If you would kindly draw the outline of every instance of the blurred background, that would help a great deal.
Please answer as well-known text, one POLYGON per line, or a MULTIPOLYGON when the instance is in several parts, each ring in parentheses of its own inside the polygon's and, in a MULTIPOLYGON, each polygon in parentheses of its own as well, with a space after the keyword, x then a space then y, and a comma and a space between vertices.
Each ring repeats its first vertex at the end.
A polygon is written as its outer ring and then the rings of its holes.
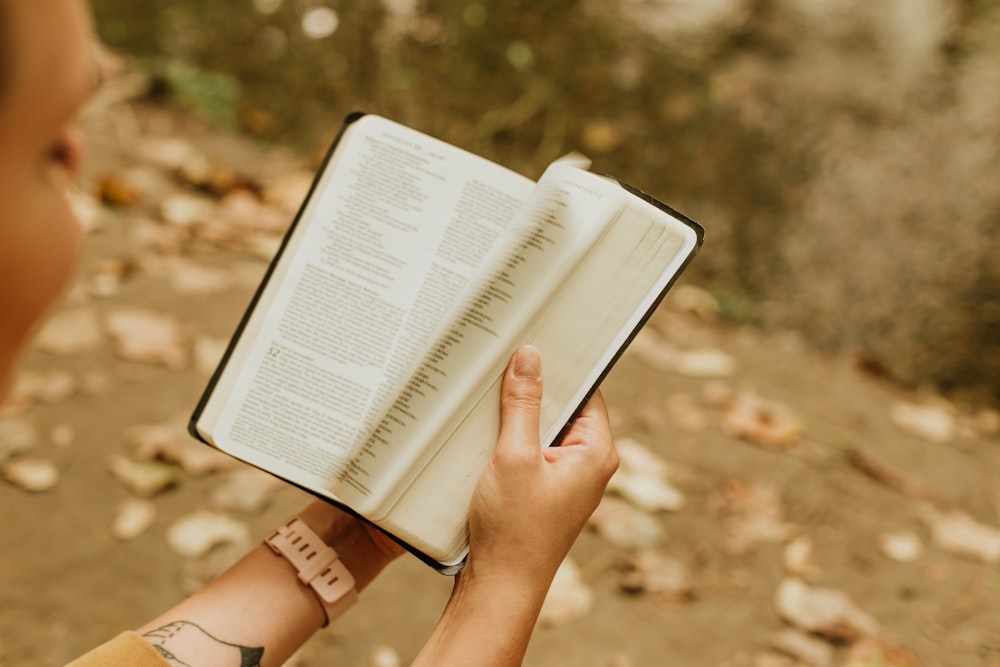
MULTIPOLYGON (((557 578, 524 663, 529 667, 803 667, 1000 667, 1000 149, 1000 2, 985 0, 557 0, 548 2, 437 0, 90 0, 105 53, 103 85, 81 120, 89 155, 74 199, 88 235, 75 283, 34 342, 0 423, 0 667, 58 666, 127 628, 137 627, 210 580, 306 502, 305 494, 192 441, 184 426, 344 116, 355 109, 379 113, 537 178, 549 162, 574 148, 592 157, 595 170, 621 178, 705 225, 706 241, 698 257, 603 384, 623 465, 557 578)), ((403 557, 363 594, 363 604, 312 640, 287 666, 399 667, 415 656, 447 600, 451 581, 403 557)))
POLYGON ((553 2, 244 0, 131 2, 127 0, 94 0, 99 33, 107 45, 137 58, 173 100, 224 127, 291 144, 312 157, 324 150, 344 115, 355 108, 385 115, 534 176, 563 151, 580 148, 596 161, 595 167, 636 185, 705 224, 709 241, 691 276, 712 290, 728 318, 763 326, 794 329, 812 344, 853 354, 864 367, 912 385, 932 383, 976 401, 1000 396, 1000 67, 1000 5, 989 0, 563 0, 553 2))

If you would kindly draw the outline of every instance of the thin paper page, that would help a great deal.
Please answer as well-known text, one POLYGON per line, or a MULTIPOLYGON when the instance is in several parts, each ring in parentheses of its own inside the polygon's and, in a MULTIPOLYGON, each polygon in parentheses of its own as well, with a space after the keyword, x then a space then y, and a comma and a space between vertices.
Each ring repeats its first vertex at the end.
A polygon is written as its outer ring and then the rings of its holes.
POLYGON ((430 350, 361 453, 341 491, 354 508, 376 521, 420 470, 433 451, 484 392, 489 381, 504 366, 511 349, 550 298, 625 205, 625 193, 618 186, 566 165, 554 165, 546 171, 514 224, 523 225, 523 236, 512 250, 472 293, 468 302, 430 350))
POLYGON ((483 257, 488 254, 532 185, 531 181, 461 150, 378 117, 366 116, 352 126, 331 178, 325 179, 299 224, 294 252, 282 258, 283 278, 273 286, 272 305, 232 388, 232 396, 216 427, 216 445, 254 463, 313 488, 331 490, 360 443, 356 440, 369 426, 380 405, 392 397, 461 294, 483 257), (446 257, 437 252, 445 236, 460 226, 465 243, 446 257))

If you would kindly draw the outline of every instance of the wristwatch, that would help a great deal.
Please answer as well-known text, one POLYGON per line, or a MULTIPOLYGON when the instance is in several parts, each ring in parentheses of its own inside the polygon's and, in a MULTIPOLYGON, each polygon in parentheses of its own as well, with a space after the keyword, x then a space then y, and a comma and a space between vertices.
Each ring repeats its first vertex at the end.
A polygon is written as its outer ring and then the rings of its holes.
POLYGON ((295 517, 269 535, 264 541, 274 552, 289 561, 296 570, 298 579, 303 585, 311 587, 323 605, 326 616, 325 626, 349 609, 358 599, 355 580, 334 549, 325 543, 303 520, 295 517))

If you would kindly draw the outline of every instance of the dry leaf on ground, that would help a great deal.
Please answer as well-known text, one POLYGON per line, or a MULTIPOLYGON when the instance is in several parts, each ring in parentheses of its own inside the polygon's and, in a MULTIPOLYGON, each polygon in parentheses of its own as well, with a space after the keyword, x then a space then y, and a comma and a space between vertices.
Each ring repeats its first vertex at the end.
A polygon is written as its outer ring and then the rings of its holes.
POLYGON ((160 207, 160 217, 164 222, 181 227, 188 227, 198 224, 206 224, 211 222, 216 216, 217 203, 207 197, 182 194, 172 194, 163 200, 160 207))
POLYGON ((540 612, 538 619, 539 624, 546 626, 561 625, 584 616, 592 610, 594 603, 594 594, 582 579, 579 569, 568 556, 558 568, 540 612))
POLYGON ((943 444, 949 442, 955 437, 957 425, 953 409, 948 405, 942 403, 924 404, 918 404, 901 402, 894 405, 890 410, 889 416, 892 423, 905 432, 931 442, 943 444))
POLYGON ((636 509, 626 502, 616 498, 605 496, 589 520, 589 524, 593 526, 600 535, 616 546, 627 549, 650 546, 662 541, 665 533, 660 523, 655 517, 636 509))
POLYGON ((124 541, 133 540, 143 533, 155 521, 156 511, 156 505, 148 500, 137 498, 126 498, 119 506, 111 525, 111 534, 117 539, 124 541))
POLYGON ((663 478, 649 474, 638 474, 619 469, 610 480, 607 488, 626 499, 640 509, 648 512, 671 511, 677 511, 683 508, 685 501, 683 493, 674 487, 663 478))
POLYGON ((878 623, 869 615, 857 607, 845 593, 835 589, 823 587, 811 587, 798 578, 787 578, 780 585, 777 591, 775 601, 779 615, 786 621, 799 628, 819 635, 834 641, 853 641, 876 634, 879 630, 878 623))
POLYGON ((825 641, 795 629, 786 628, 772 637, 771 642, 774 648, 795 658, 812 667, 829 667, 833 665, 834 653, 833 647, 825 641))
POLYGON ((250 531, 246 524, 220 513, 200 510, 180 518, 168 528, 166 537, 169 546, 173 552, 187 558, 199 558, 217 546, 223 544, 250 545, 250 531))
POLYGON ((136 458, 143 461, 157 460, 177 465, 190 475, 199 476, 222 470, 232 469, 238 463, 231 457, 192 439, 187 431, 187 414, 158 423, 135 425, 125 430, 124 434, 125 440, 134 446, 136 458))
POLYGON ((51 371, 24 371, 18 375, 13 392, 13 400, 17 403, 38 403, 53 404, 58 403, 72 396, 79 389, 79 383, 76 377, 72 373, 62 370, 53 370, 51 371))
POLYGON ((736 363, 733 357, 724 351, 714 348, 707 347, 684 351, 676 355, 673 366, 673 370, 682 376, 696 378, 729 378, 735 373, 736 363))
POLYGON ((807 580, 815 576, 819 570, 814 559, 814 544, 808 536, 800 536, 789 542, 784 549, 783 558, 785 571, 789 574, 807 580))
POLYGON ((80 307, 56 313, 49 319, 35 338, 34 347, 43 351, 66 356, 73 356, 86 354, 95 350, 103 344, 104 338, 96 311, 89 307, 80 307))
POLYGON ((630 473, 643 473, 667 479, 671 472, 670 464, 647 446, 632 438, 624 437, 616 440, 616 448, 618 452, 620 461, 620 469, 630 473))
POLYGON ((982 523, 960 511, 940 512, 928 504, 918 508, 918 515, 926 524, 930 532, 933 543, 943 550, 956 555, 981 561, 988 564, 1000 563, 1000 529, 982 523))
POLYGON ((753 392, 742 392, 735 399, 732 405, 723 417, 722 428, 725 433, 769 448, 785 448, 798 442, 803 432, 802 420, 792 408, 780 402, 765 399, 753 392))
POLYGON ((24 490, 32 492, 42 492, 51 490, 58 484, 60 477, 59 471, 55 464, 47 459, 31 457, 24 457, 15 459, 4 464, 0 469, 0 475, 10 483, 24 490))
POLYGON ((694 591, 694 582, 689 569, 682 561, 649 549, 642 549, 628 560, 629 571, 623 575, 619 585, 624 591, 649 594, 671 600, 688 600, 694 591))
POLYGON ((151 497, 173 486, 179 482, 180 478, 179 470, 174 466, 156 461, 136 461, 120 456, 112 456, 109 463, 109 468, 113 475, 117 479, 131 492, 142 497, 151 497))
POLYGON ((722 547, 731 554, 744 554, 760 542, 767 543, 780 542, 789 538, 794 527, 784 521, 784 511, 778 492, 772 487, 762 484, 755 484, 738 480, 730 480, 726 484, 722 494, 710 498, 706 504, 706 509, 710 515, 721 517, 727 534, 722 547))
POLYGON ((629 345, 627 354, 636 356, 656 370, 663 371, 673 370, 675 360, 678 353, 677 349, 647 326, 641 330, 629 345))
POLYGON ((921 667, 921 664, 913 654, 903 649, 890 646, 876 639, 867 639, 854 644, 849 650, 842 667, 921 667))
POLYGON ((109 333, 113 336, 116 342, 116 352, 124 360, 163 365, 176 370, 182 368, 187 364, 189 335, 174 319, 169 316, 138 308, 130 308, 109 313, 106 321, 109 333))
POLYGON ((247 467, 228 473, 212 493, 209 500, 210 507, 215 510, 257 515, 270 505, 276 492, 285 484, 272 475, 256 469, 247 467))
POLYGON ((702 431, 708 426, 708 419, 703 409, 690 393, 674 393, 667 396, 663 402, 666 413, 672 423, 682 430, 691 433, 697 433, 702 431))
POLYGON ((917 560, 923 552, 923 544, 920 538, 914 531, 904 529, 882 533, 879 537, 879 547, 881 552, 891 560, 902 563, 908 563, 917 560))

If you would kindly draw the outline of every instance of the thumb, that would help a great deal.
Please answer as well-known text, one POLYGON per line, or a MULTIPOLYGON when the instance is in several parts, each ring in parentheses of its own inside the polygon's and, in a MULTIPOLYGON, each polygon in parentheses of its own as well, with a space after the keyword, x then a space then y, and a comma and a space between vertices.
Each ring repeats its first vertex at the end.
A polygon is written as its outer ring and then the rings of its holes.
POLYGON ((501 418, 500 436, 498 441, 497 452, 500 456, 508 455, 539 454, 539 423, 542 393, 541 360, 538 350, 527 344, 516 351, 509 362, 502 381, 500 414, 501 418))

